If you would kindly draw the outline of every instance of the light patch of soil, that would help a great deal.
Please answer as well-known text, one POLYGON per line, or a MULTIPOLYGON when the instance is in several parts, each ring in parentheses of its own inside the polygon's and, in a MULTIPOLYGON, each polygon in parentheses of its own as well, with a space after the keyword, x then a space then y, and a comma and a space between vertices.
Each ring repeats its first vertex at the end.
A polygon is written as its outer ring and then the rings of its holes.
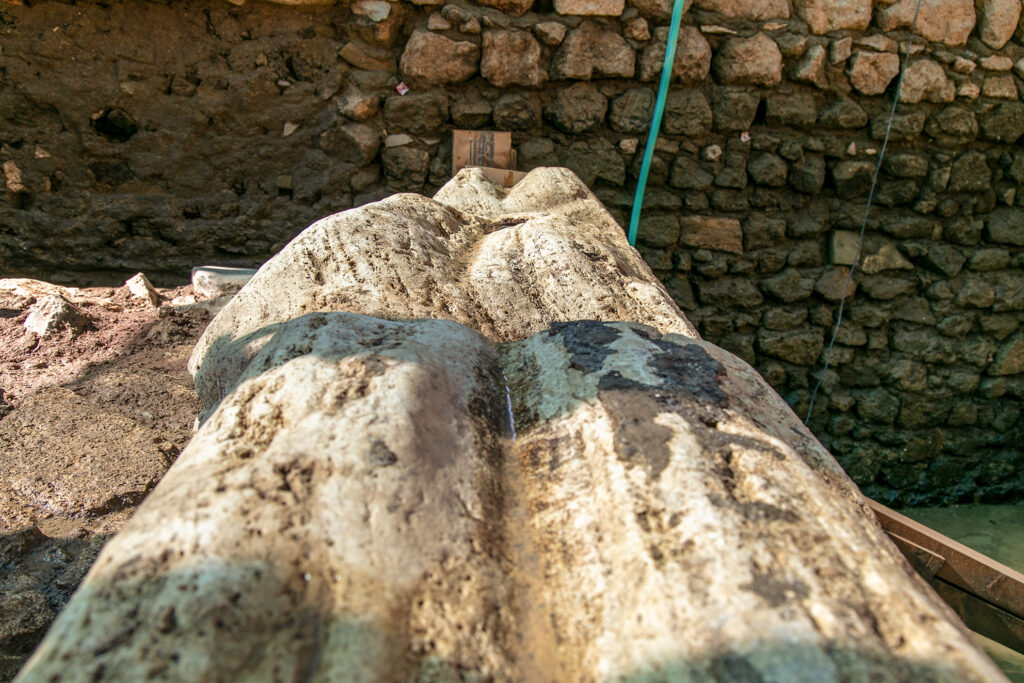
POLYGON ((36 281, 0 280, 0 577, 0 682, 12 679, 91 566, 105 541, 120 529, 188 443, 200 405, 185 363, 211 315, 201 308, 169 304, 191 296, 191 286, 159 290, 159 308, 134 296, 125 288, 64 288, 36 281), (78 308, 89 321, 83 330, 63 329, 40 338, 23 327, 35 301, 54 293, 78 308))

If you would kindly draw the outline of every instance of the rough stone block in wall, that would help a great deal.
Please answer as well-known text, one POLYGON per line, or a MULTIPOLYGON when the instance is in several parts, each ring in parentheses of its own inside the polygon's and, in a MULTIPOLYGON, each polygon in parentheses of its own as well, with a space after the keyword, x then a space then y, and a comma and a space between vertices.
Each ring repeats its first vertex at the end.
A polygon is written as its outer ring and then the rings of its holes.
MULTIPOLYGON (((672 77, 685 84, 695 84, 703 82, 710 72, 712 56, 712 51, 709 43, 700 30, 692 26, 682 26, 679 32, 672 71, 672 77)), ((638 59, 637 76, 641 81, 653 81, 659 78, 664 61, 669 31, 668 27, 659 27, 654 30, 652 39, 640 54, 638 59)))
POLYGON ((680 242, 690 247, 712 249, 739 254, 743 253, 743 235, 740 222, 734 219, 708 217, 704 216, 681 216, 680 221, 680 242))
POLYGON ((850 29, 862 30, 867 28, 872 16, 872 0, 795 0, 795 6, 797 14, 806 21, 811 31, 816 34, 824 34, 835 30, 850 29))
MULTIPOLYGON (((964 45, 975 27, 977 17, 974 0, 921 0, 916 32, 927 40, 953 46, 964 45)), ((875 12, 875 21, 882 30, 886 31, 910 27, 913 22, 917 0, 899 0, 886 7, 878 7, 875 12)))
POLYGON ((699 8, 720 14, 727 18, 759 21, 777 19, 788 19, 790 15, 789 0, 695 0, 694 4, 699 8))
POLYGON ((403 77, 413 84, 424 83, 453 83, 467 80, 477 73, 480 63, 480 47, 469 41, 456 41, 439 34, 427 31, 416 30, 406 44, 400 62, 400 67, 403 77))
POLYGON ((538 86, 548 77, 540 65, 541 46, 531 34, 525 31, 496 30, 483 32, 483 56, 480 65, 481 75, 497 87, 504 88, 511 86, 538 86))
POLYGON ((774 86, 782 80, 782 56, 776 43, 763 33, 759 33, 749 38, 733 38, 720 47, 713 64, 714 73, 719 82, 728 85, 751 85, 774 86))
POLYGON ((607 16, 620 16, 623 12, 626 0, 554 0, 554 8, 557 13, 564 15, 607 16))

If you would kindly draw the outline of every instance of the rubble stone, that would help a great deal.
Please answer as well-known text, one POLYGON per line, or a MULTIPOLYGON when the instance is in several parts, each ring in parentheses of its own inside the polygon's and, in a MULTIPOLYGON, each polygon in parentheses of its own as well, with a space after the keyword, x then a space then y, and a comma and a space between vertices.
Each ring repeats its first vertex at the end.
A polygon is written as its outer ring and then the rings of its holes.
POLYGON ((566 79, 587 80, 594 78, 633 78, 636 59, 635 53, 618 33, 603 29, 591 20, 585 20, 576 28, 569 32, 552 59, 551 75, 554 80, 566 79))
POLYGON ((838 30, 853 29, 862 30, 867 28, 871 20, 872 13, 871 0, 795 0, 795 8, 798 15, 806 21, 812 32, 819 35, 838 30))
POLYGON ((858 51, 851 61, 848 70, 851 85, 864 95, 878 95, 883 93, 898 74, 900 69, 900 61, 898 55, 891 53, 874 53, 858 51))
POLYGON ((976 2, 978 27, 978 35, 984 43, 993 49, 1000 49, 1012 38, 1017 28, 1021 14, 1021 0, 983 0, 976 2))
POLYGON ((412 82, 434 83, 441 84, 465 81, 476 74, 480 61, 480 48, 471 42, 452 40, 442 35, 427 30, 416 30, 409 39, 401 56, 400 67, 404 77, 412 82))
MULTIPOLYGON (((974 0, 921 0, 916 32, 929 41, 943 43, 951 46, 964 45, 975 27, 976 15, 974 0)), ((875 19, 881 30, 888 31, 911 27, 913 21, 917 0, 899 0, 888 6, 878 7, 875 13, 875 19)))
POLYGON ((607 16, 617 17, 621 15, 625 4, 625 0, 554 0, 554 8, 557 13, 564 15, 607 16))
POLYGON ((1002 103, 980 116, 980 135, 987 140, 1007 144, 1014 144, 1024 133, 1024 104, 1018 102, 1002 103))
MULTIPOLYGON (((475 0, 478 4, 497 9, 508 14, 513 17, 517 17, 521 16, 531 9, 535 0, 475 0)), ((429 4, 433 4, 435 0, 430 0, 429 4)))
POLYGON ((696 89, 682 88, 673 88, 667 95, 662 125, 665 133, 671 135, 682 135, 690 138, 699 139, 710 133, 713 123, 713 116, 710 104, 702 92, 696 89))
POLYGON ((826 58, 826 52, 824 47, 820 45, 812 45, 797 64, 792 69, 791 77, 796 81, 810 84, 822 89, 828 89, 829 83, 825 72, 826 58))
POLYGON ((750 38, 732 38, 721 47, 714 59, 713 65, 716 78, 722 83, 728 85, 754 85, 773 86, 778 84, 782 77, 782 56, 775 42, 763 33, 759 33, 750 38))
POLYGON ((68 330, 74 337, 88 328, 88 319, 79 309, 59 295, 54 294, 41 297, 31 306, 30 311, 23 324, 24 328, 29 332, 43 338, 68 330))
POLYGON ((125 282, 125 286, 133 299, 143 302, 149 306, 154 307, 158 306, 160 300, 159 295, 149 280, 144 274, 140 272, 130 278, 125 282))
POLYGON ((489 30, 483 32, 483 52, 480 64, 481 74, 496 87, 503 88, 514 85, 533 87, 541 84, 547 77, 540 64, 541 48, 538 42, 530 33, 523 31, 489 30))
POLYGON ((390 132, 404 132, 420 135, 436 132, 448 119, 448 101, 446 96, 439 92, 427 92, 425 93, 413 93, 403 96, 393 96, 386 98, 384 106, 384 120, 390 132))
POLYGON ((654 91, 648 88, 632 88, 611 102, 609 116, 609 123, 612 129, 624 133, 643 133, 649 128, 656 97, 654 91))
MULTIPOLYGON (((703 82, 710 72, 712 56, 711 47, 707 40, 697 28, 690 26, 682 26, 679 33, 672 73, 674 79, 686 84, 697 84, 703 82)), ((652 40, 641 53, 638 60, 638 78, 642 81, 654 81, 659 79, 665 57, 665 52, 669 32, 667 27, 654 28, 652 40)))
POLYGON ((743 234, 740 221, 729 218, 719 218, 704 216, 680 216, 680 242, 688 247, 718 250, 738 254, 743 253, 743 234))
POLYGON ((788 0, 695 0, 695 4, 698 8, 720 14, 731 19, 739 19, 753 21, 762 21, 774 19, 788 19, 790 15, 790 8, 788 0))
POLYGON ((936 62, 928 59, 918 59, 910 62, 903 77, 900 93, 900 102, 917 103, 922 101, 937 102, 951 102, 955 99, 956 87, 954 83, 948 79, 942 66, 936 62))
POLYGON ((593 85, 585 83, 576 83, 569 87, 558 91, 553 98, 544 112, 545 117, 561 130, 568 133, 577 134, 591 129, 603 122, 608 106, 608 101, 593 85))
POLYGON ((567 30, 565 25, 559 22, 553 21, 546 21, 535 24, 533 28, 534 32, 540 41, 549 46, 557 46, 562 42, 566 34, 567 30))

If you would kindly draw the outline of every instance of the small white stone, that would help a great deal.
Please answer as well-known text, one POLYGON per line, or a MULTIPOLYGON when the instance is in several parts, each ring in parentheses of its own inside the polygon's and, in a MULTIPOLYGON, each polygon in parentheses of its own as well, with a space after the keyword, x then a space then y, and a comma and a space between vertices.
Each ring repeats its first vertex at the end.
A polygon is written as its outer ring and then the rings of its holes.
POLYGON ((620 140, 619 145, 621 151, 627 154, 633 154, 637 151, 639 144, 639 140, 635 138, 626 139, 620 140))
POLYGON ((125 285, 133 297, 149 303, 150 305, 155 306, 159 303, 159 295, 146 276, 141 271, 126 281, 125 285))
POLYGON ((727 27, 719 25, 702 25, 700 29, 702 33, 716 35, 737 35, 736 31, 727 27))
POLYGON ((294 133, 299 127, 299 125, 291 122, 285 122, 283 126, 282 137, 288 137, 294 133))
POLYGON ((22 174, 21 170, 14 161, 6 161, 2 167, 7 189, 12 192, 22 192, 26 189, 23 183, 22 174))
POLYGON ((413 142, 413 138, 406 134, 393 134, 387 136, 384 141, 385 148, 389 148, 398 147, 407 145, 413 142))
POLYGON ((230 296, 238 292, 256 273, 255 269, 214 266, 201 266, 192 268, 191 278, 194 294, 198 300, 207 300, 230 296))
POLYGON ((716 161, 722 156, 723 150, 718 144, 711 144, 702 149, 702 158, 707 161, 716 161))
POLYGON ((857 147, 855 142, 851 142, 848 147, 846 151, 848 155, 853 156, 857 155, 857 147))
POLYGON ((34 155, 36 159, 51 158, 51 154, 43 148, 37 145, 35 148, 34 155))
POLYGON ((784 22, 770 22, 763 25, 762 28, 764 30, 771 31, 780 30, 785 28, 789 25, 784 22))
POLYGON ((1019 77, 1024 78, 1024 57, 1015 63, 1013 67, 1013 72, 1019 77))
POLYGON ((357 15, 364 16, 378 23, 387 19, 390 14, 391 8, 390 3, 385 0, 356 0, 352 4, 352 12, 357 15))

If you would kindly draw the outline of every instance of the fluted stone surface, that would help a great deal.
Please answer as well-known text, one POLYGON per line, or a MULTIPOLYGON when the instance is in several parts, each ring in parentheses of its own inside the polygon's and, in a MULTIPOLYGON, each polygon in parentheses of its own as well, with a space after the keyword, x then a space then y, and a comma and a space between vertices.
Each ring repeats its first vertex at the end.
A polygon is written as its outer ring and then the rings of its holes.
POLYGON ((313 227, 256 276, 234 300, 248 303, 214 321, 233 342, 196 351, 202 369, 218 379, 207 396, 219 401, 199 432, 124 531, 111 541, 19 680, 449 680, 1004 681, 952 614, 911 570, 874 521, 856 488, 783 402, 744 361, 696 337, 680 312, 661 303, 649 272, 629 269, 636 257, 616 230, 600 228, 600 206, 562 171, 536 173, 506 196, 474 174, 463 174, 439 192, 435 202, 403 196, 313 227), (463 317, 459 320, 383 320, 349 312, 326 312, 335 300, 339 307, 374 306, 393 317, 463 317), (634 314, 634 322, 586 320, 604 305, 619 306, 605 317, 634 314), (407 231, 429 215, 439 222, 432 233, 407 231), (326 232, 337 251, 315 251, 326 232), (417 290, 430 277, 438 296, 417 290))
POLYGON ((190 366, 201 398, 208 407, 220 399, 277 325, 305 313, 322 310, 351 311, 391 319, 442 318, 462 323, 497 341, 522 339, 556 321, 581 319, 645 321, 663 331, 697 335, 637 252, 628 246, 624 233, 586 186, 566 168, 535 169, 509 192, 486 179, 478 169, 464 169, 431 199, 402 193, 368 206, 331 216, 313 224, 263 267, 210 325, 194 351, 190 366))

